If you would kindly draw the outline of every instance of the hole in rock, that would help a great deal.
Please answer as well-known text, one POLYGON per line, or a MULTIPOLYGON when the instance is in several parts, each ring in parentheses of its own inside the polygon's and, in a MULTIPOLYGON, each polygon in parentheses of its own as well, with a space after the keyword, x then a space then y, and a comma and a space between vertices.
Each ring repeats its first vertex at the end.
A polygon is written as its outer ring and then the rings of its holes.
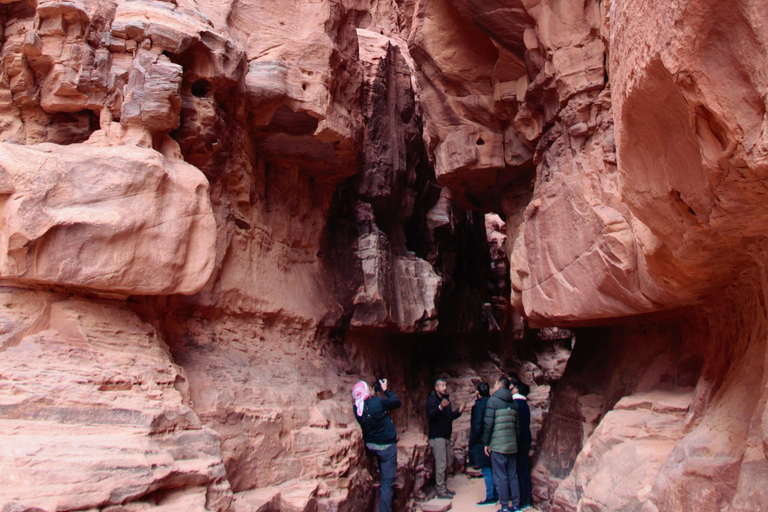
POLYGON ((191 88, 191 92, 194 96, 199 97, 203 97, 207 95, 210 90, 211 86, 210 81, 203 79, 199 79, 192 84, 191 88))
POLYGON ((313 134, 318 125, 318 120, 305 112, 295 112, 286 106, 282 106, 276 111, 267 127, 263 127, 265 132, 274 133, 285 133, 296 136, 313 134))
POLYGON ((476 142, 477 145, 479 146, 483 146, 485 143, 483 139, 482 138, 478 138, 476 142))
POLYGON ((55 113, 50 116, 50 124, 47 128, 47 142, 65 145, 82 142, 88 139, 93 132, 99 129, 99 118, 93 111, 87 110, 83 110, 79 112, 67 113, 55 113))
POLYGON ((236 217, 235 217, 234 221, 236 226, 241 229, 246 230, 250 229, 251 225, 246 221, 240 218, 236 217))
POLYGON ((302 84, 302 90, 306 90, 306 84, 302 84))

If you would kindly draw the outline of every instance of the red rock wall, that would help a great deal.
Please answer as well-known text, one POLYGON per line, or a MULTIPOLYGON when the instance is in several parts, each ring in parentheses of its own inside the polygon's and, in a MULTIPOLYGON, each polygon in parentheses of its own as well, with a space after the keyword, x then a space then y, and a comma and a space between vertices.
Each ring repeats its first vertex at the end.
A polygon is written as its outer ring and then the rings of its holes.
POLYGON ((3 445, 19 447, 3 454, 4 466, 17 468, 3 476, 0 502, 14 509, 75 510, 123 505, 133 509, 236 510, 366 510, 371 503, 373 467, 364 455, 360 431, 351 414, 349 391, 356 380, 388 375, 406 404, 397 419, 402 434, 397 506, 405 511, 413 494, 425 493, 430 473, 421 411, 431 373, 418 369, 413 377, 402 368, 418 366, 424 352, 410 347, 439 332, 486 333, 489 323, 487 275, 490 271, 483 216, 454 207, 434 178, 422 137, 423 124, 414 64, 403 36, 410 7, 387 3, 362 5, 333 1, 289 6, 266 2, 194 5, 157 2, 21 2, 2 3, 0 86, 1 275, 4 297, 3 445))
MULTIPOLYGON (((0 411, 4 445, 0 502, 11 510, 153 509, 216 510, 365 510, 372 504, 372 465, 366 460, 347 394, 353 381, 387 375, 403 396, 404 408, 394 416, 402 435, 397 504, 402 511, 430 490, 421 403, 436 375, 449 376, 456 400, 468 401, 475 379, 493 379, 502 366, 536 385, 536 496, 550 510, 764 510, 766 498, 765 300, 763 175, 768 167, 766 2, 673 1, 457 0, 251 2, 0 0, 0 277, 2 288, 0 411), (569 344, 548 342, 529 328, 555 325, 575 329, 576 350, 560 382, 569 344)), ((466 424, 459 423, 455 439, 457 469, 462 467, 466 424)))

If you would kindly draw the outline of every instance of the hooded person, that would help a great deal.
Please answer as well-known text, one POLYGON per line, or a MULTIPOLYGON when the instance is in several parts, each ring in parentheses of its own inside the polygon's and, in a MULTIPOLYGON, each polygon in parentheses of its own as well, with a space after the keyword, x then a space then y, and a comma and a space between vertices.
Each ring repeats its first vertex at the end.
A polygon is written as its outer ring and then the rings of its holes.
POLYGON ((529 455, 532 443, 532 437, 530 427, 530 409, 527 402, 527 397, 530 391, 530 387, 524 383, 519 381, 513 381, 511 385, 511 390, 513 394, 513 399, 518 406, 520 423, 520 435, 517 456, 517 471, 520 494, 520 509, 523 510, 532 507, 532 487, 530 477, 530 468, 529 455))
POLYGON ((492 505, 498 502, 494 485, 490 458, 485 454, 483 442, 484 418, 488 400, 489 400, 490 388, 486 382, 482 382, 478 384, 476 391, 476 400, 471 410, 471 418, 468 450, 470 465, 480 469, 483 476, 486 489, 486 495, 484 500, 478 503, 478 505, 492 505))
POLYGON ((507 377, 500 377, 494 387, 492 396, 488 399, 484 420, 483 441, 485 453, 490 456, 494 483, 501 506, 501 511, 507 511, 518 510, 520 503, 520 496, 516 468, 516 462, 520 432, 519 409, 513 398, 509 389, 510 381, 507 377))
POLYGON ((373 396, 366 382, 362 381, 355 384, 352 391, 355 417, 361 427, 366 449, 377 456, 381 478, 379 512, 391 512, 393 489, 396 478, 397 462, 397 432, 388 412, 401 407, 401 402, 395 394, 388 390, 388 382, 385 378, 378 381, 384 397, 373 396))

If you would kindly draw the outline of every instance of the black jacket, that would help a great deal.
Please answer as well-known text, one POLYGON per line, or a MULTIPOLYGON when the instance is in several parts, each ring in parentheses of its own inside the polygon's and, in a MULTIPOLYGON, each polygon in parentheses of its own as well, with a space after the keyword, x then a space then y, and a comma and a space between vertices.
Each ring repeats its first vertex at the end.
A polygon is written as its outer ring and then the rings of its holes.
POLYGON ((526 400, 520 399, 515 399, 515 402, 518 406, 519 411, 520 433, 520 446, 530 449, 532 442, 532 437, 530 427, 530 421, 531 417, 530 413, 530 409, 526 400))
POLYGON ((471 420, 468 451, 469 462, 472 467, 491 467, 490 458, 484 452, 483 438, 484 418, 487 404, 489 397, 480 397, 475 402, 471 411, 471 420))
POLYGON ((397 396, 392 392, 388 390, 384 392, 386 396, 385 398, 375 397, 370 397, 365 401, 362 416, 358 418, 356 410, 354 412, 355 417, 361 426, 365 443, 371 443, 383 445, 397 442, 397 434, 393 423, 387 412, 399 408, 401 403, 397 396))
POLYGON ((426 407, 429 424, 428 431, 428 439, 441 438, 450 439, 452 434, 452 422, 461 415, 461 412, 453 412, 450 404, 441 411, 439 407, 442 399, 438 397, 437 392, 433 390, 427 398, 426 407))

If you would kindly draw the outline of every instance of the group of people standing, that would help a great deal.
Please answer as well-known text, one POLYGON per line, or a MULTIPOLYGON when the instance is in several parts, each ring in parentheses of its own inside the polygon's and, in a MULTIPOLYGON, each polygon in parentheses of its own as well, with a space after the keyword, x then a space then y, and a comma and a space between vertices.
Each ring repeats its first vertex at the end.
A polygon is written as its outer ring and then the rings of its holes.
MULTIPOLYGON (((530 412, 526 399, 530 388, 517 379, 501 376, 492 389, 483 381, 477 386, 475 403, 472 408, 469 447, 470 464, 481 469, 486 488, 486 497, 477 505, 493 505, 500 502, 502 512, 522 510, 531 506, 531 489, 528 457, 531 446, 530 412)), ((388 388, 387 379, 378 380, 373 390, 381 396, 374 396, 363 380, 354 385, 352 394, 355 401, 355 416, 362 429, 366 449, 377 457, 381 476, 379 512, 390 512, 397 465, 396 429, 387 412, 399 408, 402 402, 388 388)), ((435 475, 438 498, 449 499, 456 494, 446 487, 446 478, 452 452, 451 448, 452 424, 465 410, 464 404, 454 411, 450 402, 445 379, 437 379, 433 390, 427 398, 428 438, 435 460, 435 475)))
POLYGON ((482 382, 477 386, 475 403, 471 413, 469 448, 470 465, 480 468, 485 482, 486 496, 478 505, 493 505, 500 501, 502 511, 523 510, 531 506, 531 487, 529 465, 529 456, 532 440, 530 428, 530 410, 526 400, 530 387, 516 379, 502 376, 496 382, 492 391, 487 383, 482 382))

